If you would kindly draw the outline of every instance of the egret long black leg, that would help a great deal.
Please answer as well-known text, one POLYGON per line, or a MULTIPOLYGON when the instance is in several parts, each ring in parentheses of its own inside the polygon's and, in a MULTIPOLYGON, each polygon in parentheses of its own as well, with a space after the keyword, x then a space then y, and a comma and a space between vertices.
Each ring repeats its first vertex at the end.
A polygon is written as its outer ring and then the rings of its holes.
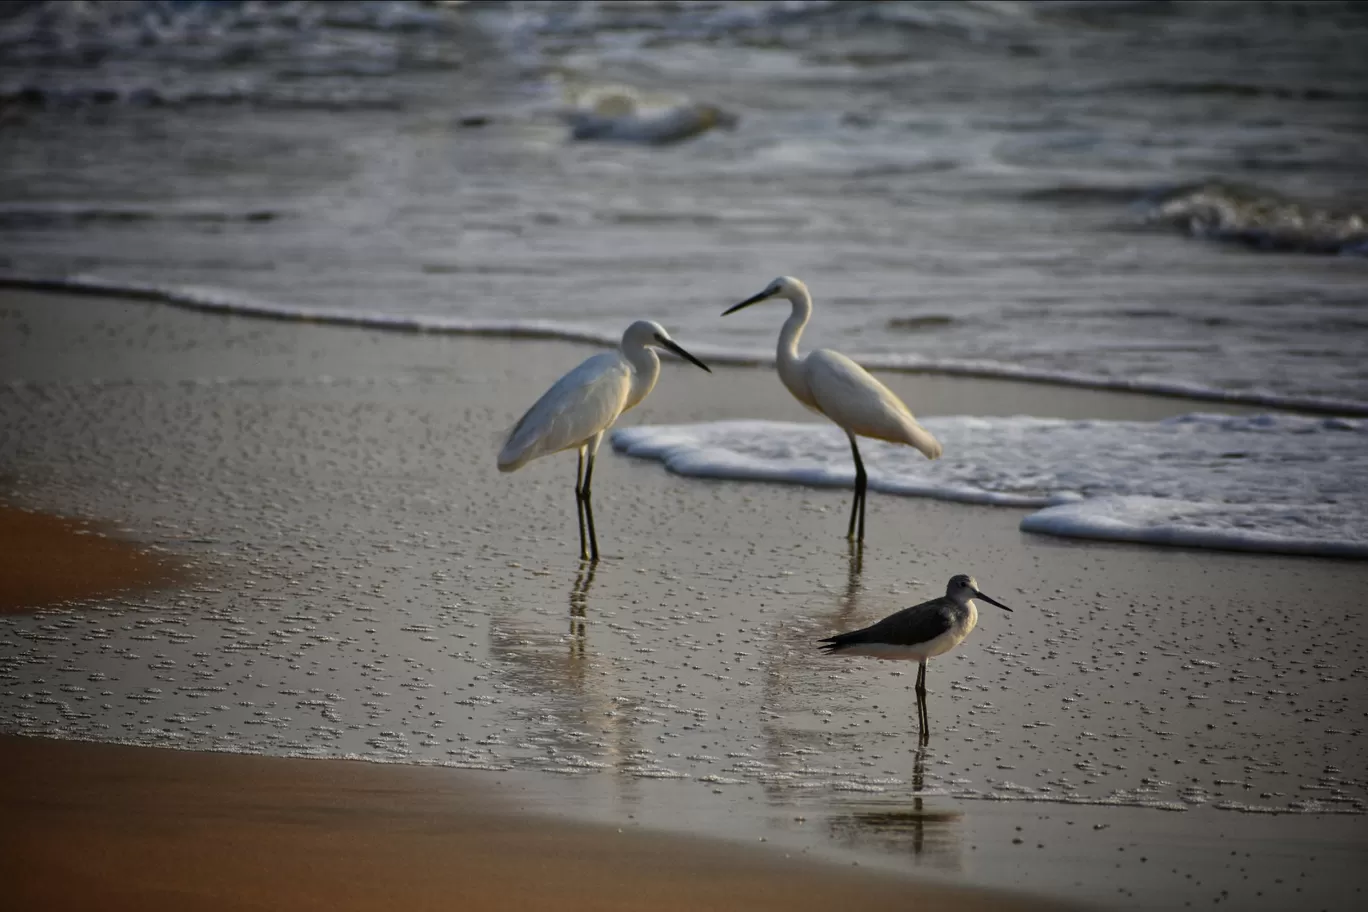
POLYGON ((597 542, 591 503, 591 482, 596 453, 592 448, 588 455, 582 490, 583 494, 583 504, 590 545, 590 561, 599 561, 599 550, 597 542))
POLYGON ((865 533, 864 507, 867 487, 867 475, 853 434, 848 434, 856 469, 854 504, 847 536, 848 539, 863 542, 865 533), (858 538, 856 534, 858 527, 858 538))
POLYGON ((584 499, 582 483, 584 468, 584 448, 580 448, 578 452, 578 462, 575 486, 575 493, 579 534, 581 560, 588 559, 588 554, 586 543, 586 538, 584 508, 584 499))

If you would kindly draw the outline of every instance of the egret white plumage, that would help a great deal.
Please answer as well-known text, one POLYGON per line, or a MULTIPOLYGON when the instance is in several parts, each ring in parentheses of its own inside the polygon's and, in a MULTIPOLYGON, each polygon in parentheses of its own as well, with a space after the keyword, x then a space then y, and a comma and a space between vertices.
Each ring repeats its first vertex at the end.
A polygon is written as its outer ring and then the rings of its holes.
POLYGON ((861 436, 913 446, 929 459, 937 459, 943 451, 940 442, 917 422, 908 408, 899 398, 849 357, 829 349, 818 349, 801 358, 797 350, 798 341, 812 314, 812 298, 804 282, 784 275, 774 280, 764 291, 725 310, 724 316, 765 300, 783 298, 791 302, 792 312, 780 331, 777 350, 777 370, 782 383, 801 404, 833 421, 847 433, 855 463, 855 497, 847 538, 864 542, 867 477, 855 437, 861 436))
POLYGON ((582 559, 600 559, 590 497, 594 461, 603 435, 621 414, 637 405, 652 391, 660 372, 660 360, 653 348, 663 347, 710 373, 708 367, 673 341, 663 327, 653 321, 637 321, 628 327, 617 350, 592 356, 557 381, 522 417, 508 433, 497 458, 499 471, 512 472, 539 457, 574 448, 579 456, 575 488, 582 559))
POLYGON ((968 575, 958 574, 949 579, 945 596, 901 610, 868 627, 827 638, 821 641, 823 653, 877 658, 887 660, 912 660, 920 663, 915 689, 917 696, 920 732, 924 738, 929 730, 925 704, 926 663, 931 658, 947 653, 961 643, 977 625, 978 613, 974 600, 979 599, 1007 611, 1011 609, 979 591, 976 581, 968 575))

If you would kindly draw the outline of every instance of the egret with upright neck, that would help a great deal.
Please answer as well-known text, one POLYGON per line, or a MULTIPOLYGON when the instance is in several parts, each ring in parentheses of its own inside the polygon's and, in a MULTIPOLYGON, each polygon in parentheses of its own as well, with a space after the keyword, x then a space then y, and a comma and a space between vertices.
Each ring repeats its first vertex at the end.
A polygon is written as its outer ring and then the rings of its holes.
POLYGON ((812 298, 803 281, 785 276, 775 279, 764 291, 725 310, 723 316, 768 299, 783 298, 790 302, 793 310, 780 331, 777 350, 777 370, 782 383, 801 404, 833 421, 844 430, 850 442, 855 465, 855 496, 847 538, 863 543, 865 532, 865 506, 867 476, 855 437, 860 436, 913 446, 929 459, 937 459, 943 451, 940 442, 918 423, 906 405, 891 391, 850 358, 832 350, 816 349, 804 357, 798 355, 798 341, 813 312, 812 298))
POLYGON ((581 559, 598 561, 599 553, 590 497, 595 458, 603 436, 620 415, 640 403, 651 392, 660 374, 660 360, 653 348, 663 347, 706 371, 711 369, 673 341, 663 327, 651 321, 637 321, 628 327, 617 350, 592 356, 557 381, 522 417, 508 433, 497 459, 500 472, 513 472, 534 459, 568 449, 577 449, 579 457, 575 488, 579 530, 581 559))

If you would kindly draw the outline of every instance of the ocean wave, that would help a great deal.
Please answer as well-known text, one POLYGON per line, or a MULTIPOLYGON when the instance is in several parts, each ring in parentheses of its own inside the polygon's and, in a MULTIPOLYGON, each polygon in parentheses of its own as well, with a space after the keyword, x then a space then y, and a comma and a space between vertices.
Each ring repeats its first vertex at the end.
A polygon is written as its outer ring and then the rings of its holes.
POLYGON ((110 3, 47 2, 28 3, 0 18, 0 54, 5 72, 14 74, 0 92, 0 104, 13 108, 62 108, 118 105, 168 107, 247 104, 260 107, 340 110, 398 107, 397 94, 350 84, 412 69, 457 69, 477 47, 460 36, 470 28, 457 6, 409 2, 326 3, 315 0, 287 3, 223 2, 175 2, 168 0, 110 3))
POLYGON ((976 42, 1001 34, 1014 34, 1037 19, 1029 6, 977 3, 950 4, 912 0, 877 3, 851 3, 840 0, 753 0, 744 4, 726 0, 695 0, 684 5, 670 0, 636 0, 630 3, 589 1, 568 3, 557 0, 532 0, 485 14, 509 35, 524 39, 530 36, 564 37, 591 34, 646 32, 658 37, 711 40, 731 37, 742 40, 764 39, 770 46, 787 35, 805 37, 816 30, 847 31, 871 29, 916 32, 976 42))
POLYGON ((1298 101, 1368 101, 1368 92, 1355 88, 1308 85, 1284 85, 1214 80, 1203 81, 1197 80, 1171 79, 1145 82, 1119 81, 1100 88, 1093 88, 1094 92, 1127 96, 1144 93, 1182 97, 1241 98, 1265 98, 1298 101))
POLYGON ((524 40, 531 36, 557 37, 628 32, 650 32, 661 36, 703 39, 800 24, 837 13, 843 5, 833 0, 773 0, 766 2, 739 4, 725 0, 702 0, 687 4, 649 0, 631 3, 591 2, 564 3, 557 0, 532 0, 496 11, 485 17, 509 38, 524 40))
POLYGON ((89 222, 134 222, 155 221, 212 223, 253 222, 269 222, 282 217, 282 212, 267 208, 232 209, 185 206, 169 207, 140 204, 93 204, 71 203, 29 204, 0 203, 0 229, 27 228, 41 228, 89 222))
POLYGON ((1333 210, 1298 201, 1259 187, 1220 180, 1209 180, 1160 191, 1140 203, 1140 218, 1144 223, 1171 226, 1190 235, 1241 243, 1258 249, 1275 251, 1368 256, 1368 210, 1333 210))
MULTIPOLYGON (((366 328, 384 331, 438 333, 548 339, 616 346, 620 339, 621 327, 596 327, 544 319, 474 319, 442 315, 375 312, 349 308, 306 307, 265 300, 213 288, 168 286, 84 275, 43 276, 0 271, 0 287, 97 294, 157 302, 205 312, 366 328)), ((1271 391, 1222 389, 1188 381, 1094 375, 1079 372, 1033 368, 999 362, 967 359, 936 359, 913 354, 870 353, 856 356, 867 369, 1005 380, 1128 392, 1346 416, 1368 416, 1368 401, 1327 397, 1287 395, 1271 391)), ((749 349, 693 343, 690 350, 714 363, 737 366, 769 366, 775 363, 771 348, 749 349)))
MULTIPOLYGON (((910 449, 871 441, 863 448, 871 486, 886 493, 1037 510, 1020 521, 1022 530, 1061 536, 1175 546, 1368 559, 1368 421, 1283 415, 1231 416, 1198 413, 1155 422, 1085 421, 1033 418, 931 417, 921 422, 944 443, 946 455, 932 463, 910 449)), ((846 437, 840 429, 827 424, 727 421, 675 426, 642 426, 612 431, 613 448, 632 456, 660 461, 669 470, 686 476, 846 487, 854 480, 846 437)))
POLYGON ((238 86, 218 87, 181 87, 113 84, 45 85, 29 83, 0 88, 0 105, 13 108, 56 109, 113 106, 181 108, 195 106, 249 105, 260 108, 339 110, 393 110, 402 106, 401 100, 393 93, 364 90, 353 87, 272 87, 268 89, 238 86))
MULTIPOLYGON (((302 40, 349 33, 400 35, 418 33, 447 34, 460 29, 462 22, 455 5, 412 2, 358 2, 341 4, 311 0, 288 3, 223 2, 177 2, 169 0, 111 3, 43 2, 31 2, 0 19, 0 45, 15 62, 70 63, 86 65, 119 52, 158 53, 176 58, 239 63, 260 53, 291 54, 302 40)), ((355 51, 355 42, 334 41, 337 51, 355 51)))
POLYGON ((1136 204, 1137 200, 1145 200, 1152 191, 1148 188, 1128 184, 1114 185, 1093 185, 1069 183, 1052 186, 1027 189, 1016 194, 1017 198, 1027 202, 1044 203, 1061 206, 1124 206, 1136 204))

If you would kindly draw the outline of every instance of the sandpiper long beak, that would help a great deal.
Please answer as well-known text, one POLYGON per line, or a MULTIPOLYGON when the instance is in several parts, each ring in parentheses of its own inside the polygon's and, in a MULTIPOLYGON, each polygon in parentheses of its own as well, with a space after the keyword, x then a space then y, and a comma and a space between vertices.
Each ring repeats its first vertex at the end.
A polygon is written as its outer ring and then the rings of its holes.
POLYGON ((724 311, 722 315, 728 315, 756 303, 766 300, 773 295, 767 290, 760 293, 737 304, 736 304, 724 311))
POLYGON ((1007 606, 987 596, 980 591, 974 589, 974 598, 982 600, 1011 613, 1012 609, 1007 606))
POLYGON ((710 368, 700 360, 688 352, 672 340, 661 336, 657 336, 657 342, 667 349, 697 366, 707 372, 711 373, 710 368))

